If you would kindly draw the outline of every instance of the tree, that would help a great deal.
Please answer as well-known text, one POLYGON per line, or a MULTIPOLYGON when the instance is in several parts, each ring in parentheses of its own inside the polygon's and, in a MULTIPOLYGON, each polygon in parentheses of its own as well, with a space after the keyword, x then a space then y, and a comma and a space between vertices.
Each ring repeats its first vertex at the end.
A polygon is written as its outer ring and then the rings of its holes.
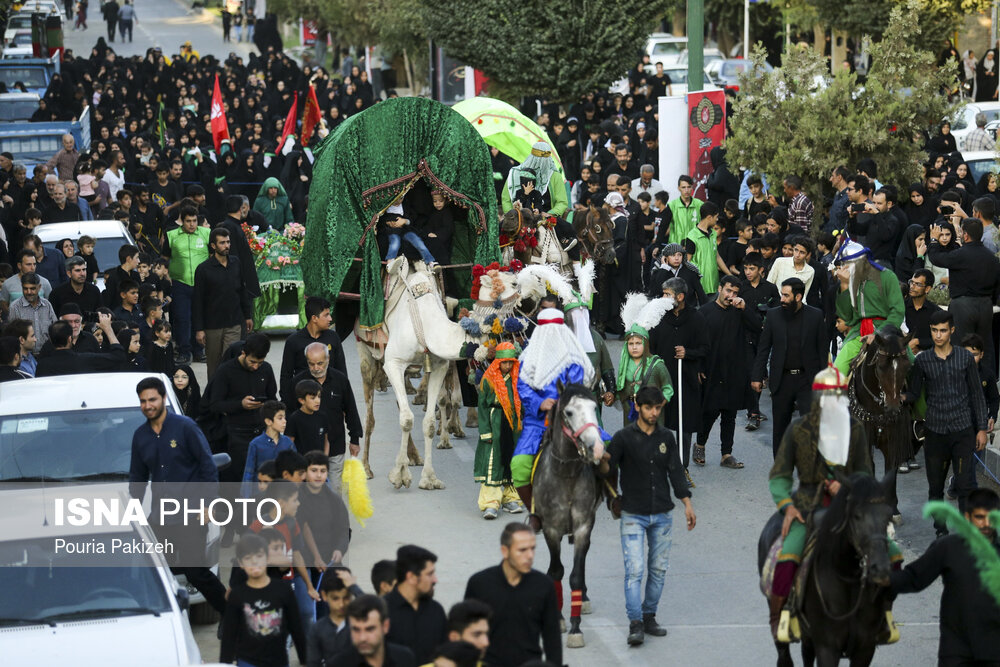
POLYGON ((509 99, 533 95, 560 102, 576 101, 586 93, 606 89, 635 65, 647 37, 671 4, 669 0, 620 0, 612 4, 593 0, 552 0, 544 4, 502 0, 483 2, 479 0, 420 0, 422 14, 429 37, 451 57, 484 72, 491 80, 491 94, 509 99))
MULTIPOLYGON (((872 64, 863 88, 854 75, 844 71, 830 78, 823 59, 811 49, 792 48, 782 67, 771 72, 741 77, 741 94, 734 104, 731 137, 726 141, 727 159, 733 169, 748 168, 763 174, 775 185, 788 173, 802 176, 808 196, 815 202, 822 201, 822 188, 833 167, 843 164, 851 168, 863 157, 875 158, 881 182, 908 184, 919 179, 926 152, 921 148, 923 133, 955 109, 939 91, 954 84, 954 71, 935 67, 935 56, 914 46, 920 33, 912 6, 893 8, 884 39, 872 47, 872 64)), ((758 47, 751 57, 759 69, 765 56, 758 47)))
POLYGON ((868 35, 878 39, 885 35, 889 24, 887 19, 893 9, 904 7, 918 18, 921 31, 917 38, 917 47, 940 53, 944 41, 955 32, 966 15, 988 10, 993 4, 993 0, 843 0, 836 2, 825 0, 807 0, 815 7, 820 21, 832 28, 855 36, 868 35))

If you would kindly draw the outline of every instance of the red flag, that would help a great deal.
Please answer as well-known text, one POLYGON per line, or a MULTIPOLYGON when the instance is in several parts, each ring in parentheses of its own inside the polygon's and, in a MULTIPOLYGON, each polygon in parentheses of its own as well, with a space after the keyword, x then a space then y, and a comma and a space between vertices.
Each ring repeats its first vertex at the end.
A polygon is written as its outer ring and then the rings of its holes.
POLYGON ((296 91, 292 105, 283 127, 283 133, 276 152, 279 153, 283 150, 287 138, 296 129, 298 109, 297 108, 298 95, 296 91))
POLYGON ((301 135, 301 142, 303 146, 308 145, 316 125, 321 122, 321 113, 313 84, 310 84, 307 99, 305 105, 301 135))
POLYGON ((220 87, 218 73, 215 78, 214 88, 211 106, 211 128, 215 150, 218 153, 221 149, 221 144, 223 140, 230 140, 220 87))

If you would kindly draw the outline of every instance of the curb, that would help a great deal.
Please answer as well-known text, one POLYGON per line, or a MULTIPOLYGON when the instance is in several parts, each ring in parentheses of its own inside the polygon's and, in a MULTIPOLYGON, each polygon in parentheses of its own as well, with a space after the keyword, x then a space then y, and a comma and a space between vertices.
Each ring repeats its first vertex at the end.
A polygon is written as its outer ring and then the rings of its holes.
POLYGON ((994 479, 1000 479, 1000 448, 995 444, 989 444, 980 457, 984 465, 988 472, 987 478, 992 475, 994 479))

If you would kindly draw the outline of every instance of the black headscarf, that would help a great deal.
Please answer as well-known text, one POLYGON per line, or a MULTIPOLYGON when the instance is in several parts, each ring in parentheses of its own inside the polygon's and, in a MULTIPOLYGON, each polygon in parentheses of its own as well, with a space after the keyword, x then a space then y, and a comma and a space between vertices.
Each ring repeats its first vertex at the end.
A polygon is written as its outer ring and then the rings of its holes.
POLYGON ((911 224, 904 231, 895 259, 895 272, 901 281, 907 281, 917 269, 924 267, 923 259, 917 257, 916 248, 916 239, 927 231, 922 224, 911 224))
POLYGON ((925 187, 920 183, 912 183, 908 189, 908 193, 918 192, 923 198, 923 203, 918 206, 913 203, 912 199, 906 204, 905 209, 907 217, 911 224, 918 224, 927 229, 937 216, 937 212, 932 204, 929 200, 925 187))
POLYGON ((200 388, 195 373, 189 365, 177 365, 175 371, 183 371, 188 375, 189 381, 188 387, 181 391, 174 386, 174 391, 178 399, 182 412, 187 416, 193 419, 198 417, 201 394, 200 388))

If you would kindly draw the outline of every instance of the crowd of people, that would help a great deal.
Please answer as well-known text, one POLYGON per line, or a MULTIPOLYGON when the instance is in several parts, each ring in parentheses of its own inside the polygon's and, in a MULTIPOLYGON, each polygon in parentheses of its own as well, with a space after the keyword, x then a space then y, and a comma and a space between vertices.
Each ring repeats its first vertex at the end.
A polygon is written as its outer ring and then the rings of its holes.
MULTIPOLYGON (((493 149, 498 204, 538 209, 561 219, 603 210, 613 227, 615 258, 592 313, 588 303, 547 298, 525 350, 502 345, 476 382, 479 435, 474 470, 484 519, 529 511, 529 524, 509 524, 501 534, 501 564, 471 577, 465 598, 448 613, 433 598, 436 556, 417 546, 401 547, 394 562, 374 566, 371 596, 344 566, 346 511, 336 491, 346 455, 357 453, 362 430, 340 339, 331 328, 330 302, 311 296, 304 304, 307 325, 286 340, 279 374, 266 361, 271 341, 253 330, 253 302, 261 293, 245 228, 262 231, 306 220, 315 136, 304 144, 283 126, 294 101, 315 89, 326 131, 382 99, 363 70, 345 58, 343 72, 299 66, 283 53, 271 18, 258 21, 252 37, 262 54, 218 60, 185 44, 170 58, 156 48, 132 59, 114 54, 112 22, 87 59, 68 52, 33 121, 75 118, 89 107, 94 141, 81 148, 69 134, 52 159, 28 172, 13 154, 0 154, 0 315, 0 380, 122 370, 159 371, 170 377, 186 418, 163 413, 164 387, 141 383, 138 391, 148 423, 137 442, 173 428, 192 458, 227 450, 233 462, 220 478, 274 499, 289 519, 283 532, 252 529, 240 536, 234 577, 228 588, 204 570, 187 574, 223 616, 221 661, 253 665, 286 664, 286 637, 291 636, 303 665, 391 664, 520 665, 542 658, 561 665, 557 594, 548 579, 532 569, 538 518, 532 510, 531 470, 561 383, 585 383, 608 408, 618 402, 627 425, 613 437, 606 433, 605 471, 621 481, 621 534, 646 534, 650 556, 623 547, 630 645, 665 633, 655 619, 669 548, 671 493, 683 503, 687 528, 694 529, 691 465, 706 466, 713 425, 719 421, 719 465, 737 472, 744 467, 734 446, 737 416, 745 411, 747 432, 771 420, 774 455, 771 495, 794 527, 809 512, 790 494, 798 447, 818 449, 832 463, 831 445, 790 427, 797 409, 801 420, 820 419, 818 377, 834 355, 836 414, 849 421, 842 399, 851 362, 879 335, 904 335, 915 368, 909 397, 921 425, 899 473, 920 468, 915 453, 923 446, 931 500, 945 497, 949 461, 954 465, 953 493, 966 512, 975 493, 974 451, 985 446, 999 407, 994 309, 1000 289, 997 228, 998 178, 992 172, 976 179, 958 150, 993 148, 983 120, 959 148, 946 122, 928 141, 929 159, 919 183, 880 183, 877 155, 853 165, 830 164, 825 200, 810 201, 801 175, 789 174, 773 189, 763 175, 732 170, 721 147, 711 153, 714 172, 703 185, 683 174, 671 198, 660 173, 656 98, 670 89, 670 78, 640 62, 629 74, 629 95, 592 94, 565 109, 539 100, 532 115, 549 135, 520 166, 493 149), (48 223, 111 218, 128 226, 137 243, 116 248, 117 265, 99 266, 91 235, 44 245, 35 231, 48 223), (210 124, 212 89, 218 74, 231 138, 216 149, 210 124), (625 344, 617 368, 606 351, 605 337, 619 336, 625 344), (200 387, 191 363, 206 362, 208 385, 200 387), (771 394, 771 416, 760 407, 765 386, 771 394), (279 634, 258 631, 281 617, 279 634), (561 175, 550 167, 554 150, 564 166, 561 175)), ((409 213, 400 209, 381 222, 392 257, 405 239, 431 263, 445 259, 447 241, 406 231, 409 213)), ((774 597, 784 602, 804 537, 792 527, 774 597)), ((153 468, 133 467, 133 482, 158 481, 153 468)), ((848 469, 871 470, 871 461, 854 461, 848 469)))

